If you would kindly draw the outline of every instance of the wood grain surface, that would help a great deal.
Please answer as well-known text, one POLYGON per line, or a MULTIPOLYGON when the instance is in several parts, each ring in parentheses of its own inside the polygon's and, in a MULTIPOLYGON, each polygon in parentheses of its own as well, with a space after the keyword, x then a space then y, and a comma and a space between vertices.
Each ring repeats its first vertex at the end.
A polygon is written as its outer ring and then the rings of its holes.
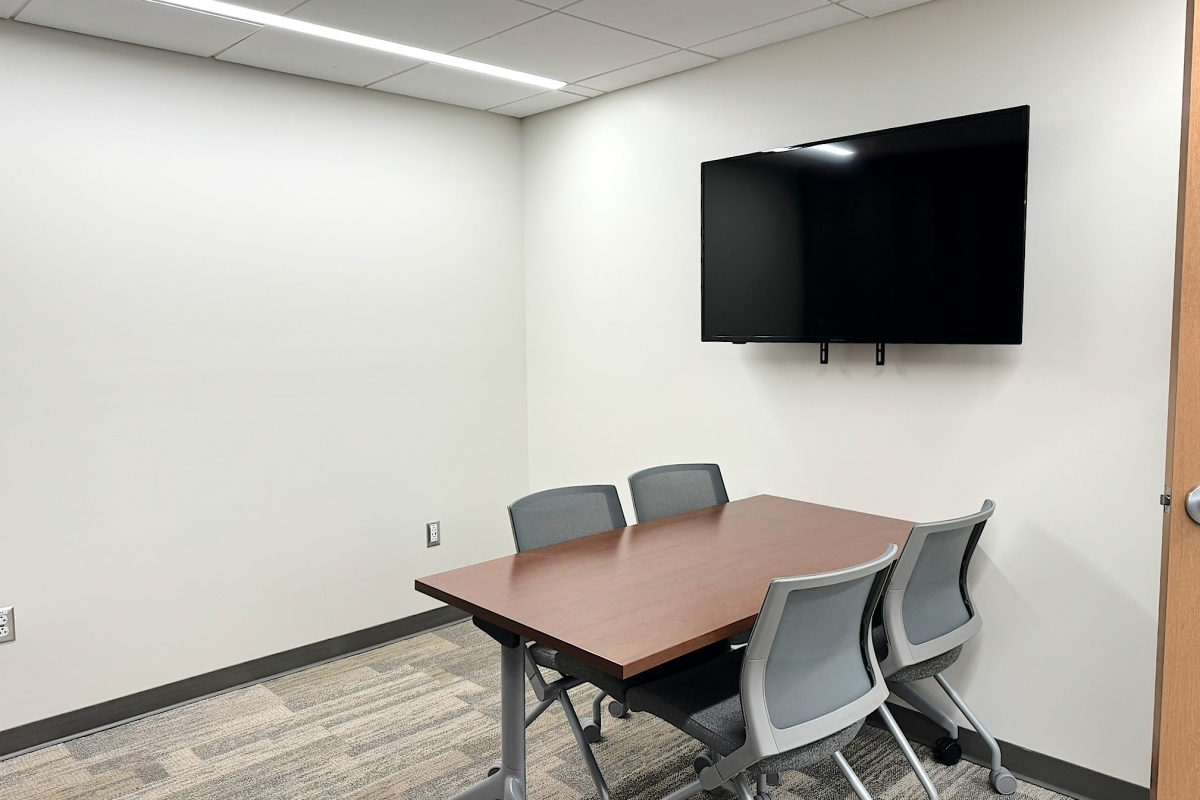
POLYGON ((1169 514, 1164 515, 1154 736, 1152 753, 1151 794, 1152 800, 1194 800, 1200 796, 1200 669, 1196 643, 1200 642, 1200 527, 1185 513, 1186 494, 1200 483, 1200 61, 1194 59, 1200 35, 1196 25, 1194 2, 1188 1, 1187 12, 1182 139, 1167 444, 1166 485, 1171 487, 1172 500, 1169 514))
POLYGON ((892 542, 902 549, 913 526, 911 522, 764 495, 649 522, 418 579, 417 590, 525 637, 560 650, 617 677, 627 678, 753 626, 771 579, 847 568, 880 556, 892 542))

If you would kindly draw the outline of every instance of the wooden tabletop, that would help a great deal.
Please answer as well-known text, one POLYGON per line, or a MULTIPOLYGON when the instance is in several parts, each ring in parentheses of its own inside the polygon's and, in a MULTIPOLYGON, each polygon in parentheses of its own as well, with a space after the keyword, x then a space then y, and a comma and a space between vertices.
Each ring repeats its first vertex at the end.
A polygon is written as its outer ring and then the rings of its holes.
POLYGON ((767 495, 761 495, 453 570, 417 580, 415 589, 529 639, 555 648, 615 676, 627 678, 753 626, 771 579, 847 568, 880 556, 892 542, 902 550, 914 523, 767 495))

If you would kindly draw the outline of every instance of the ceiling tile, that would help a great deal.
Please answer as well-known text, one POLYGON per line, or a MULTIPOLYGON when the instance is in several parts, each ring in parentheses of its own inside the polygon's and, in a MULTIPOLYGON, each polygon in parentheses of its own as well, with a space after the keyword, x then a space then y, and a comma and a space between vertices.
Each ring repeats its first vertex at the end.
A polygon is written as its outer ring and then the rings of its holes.
POLYGON ((583 0, 563 10, 568 14, 580 17, 681 47, 687 47, 810 10, 828 4, 829 0, 719 0, 658 0, 654 3, 643 0, 583 0))
POLYGON ((426 64, 374 84, 369 88, 478 109, 487 109, 545 92, 543 88, 520 83, 488 75, 436 64, 426 64))
POLYGON ((10 17, 24 4, 25 0, 0 0, 0 19, 6 19, 10 17))
POLYGON ((715 58, 681 49, 673 53, 581 81, 585 85, 599 89, 606 92, 615 90, 693 68, 705 64, 715 62, 715 58))
POLYGON ((860 15, 836 5, 829 5, 775 22, 695 46, 691 49, 719 58, 802 36, 864 18, 860 15))
POLYGON ((233 5, 245 8, 253 8, 257 11, 264 11, 270 14, 286 14, 305 0, 229 0, 233 5))
POLYGON ((235 5, 276 14, 284 14, 302 4, 305 0, 232 0, 235 5))
POLYGON ((449 52, 547 13, 546 9, 515 0, 310 0, 287 16, 387 40, 441 52, 449 52))
POLYGON ((568 82, 609 71, 671 52, 675 48, 560 13, 552 13, 462 49, 456 55, 568 82))
POLYGON ((840 0, 841 5, 870 17, 878 16, 912 6, 927 2, 930 0, 840 0))
POLYGON ((202 56, 210 56, 258 30, 257 25, 141 0, 34 0, 15 17, 21 21, 111 39, 202 56))
POLYGON ((217 56, 221 60, 342 83, 364 86, 425 62, 402 56, 276 28, 266 28, 217 56))
POLYGON ((516 117, 524 117, 587 99, 581 96, 572 94, 562 91, 550 91, 535 96, 491 109, 494 112, 516 117))
POLYGON ((604 93, 603 91, 595 89, 579 84, 569 84, 560 91, 566 91, 588 97, 593 97, 598 96, 604 93))

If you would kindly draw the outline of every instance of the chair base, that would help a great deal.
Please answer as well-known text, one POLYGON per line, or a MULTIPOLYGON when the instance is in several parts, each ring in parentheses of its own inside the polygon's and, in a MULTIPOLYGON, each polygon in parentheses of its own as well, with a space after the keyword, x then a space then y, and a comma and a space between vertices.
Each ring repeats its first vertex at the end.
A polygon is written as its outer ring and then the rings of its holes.
MULTIPOLYGON (((602 737, 602 713, 603 703, 609 696, 608 691, 600 690, 592 699, 592 715, 581 720, 586 739, 590 743, 598 742, 602 737)), ((608 704, 610 713, 615 718, 621 718, 628 715, 628 710, 626 706, 618 701, 614 700, 608 704)))
POLYGON ((933 754, 938 761, 944 765, 949 766, 953 766, 961 761, 962 753, 962 749, 957 740, 949 737, 941 737, 936 741, 932 750, 933 754))
MULTIPOLYGON (((523 727, 527 727, 557 700, 562 706, 568 725, 576 740, 579 751, 595 787, 599 800, 611 800, 608 787, 591 748, 591 743, 600 740, 600 727, 593 717, 583 721, 579 719, 569 696, 568 690, 583 683, 580 679, 567 676, 551 683, 546 682, 529 649, 520 645, 523 670, 539 701, 533 710, 523 717, 523 727)), ((495 769, 489 771, 489 782, 493 776, 505 772, 502 765, 498 773, 495 769)), ((593 704, 593 709, 604 696, 602 691, 593 704)), ((470 798, 469 800, 483 800, 483 798, 470 798)))
POLYGON ((917 776, 929 800, 939 800, 938 793, 904 735, 899 726, 885 704, 879 707, 878 711, 911 767, 917 776))
MULTIPOLYGON (((756 775, 757 791, 752 791, 744 773, 739 773, 721 786, 734 792, 740 800, 775 800, 768 787, 780 785, 779 773, 761 772, 756 775)), ((896 740, 930 800, 939 800, 939 796, 907 740, 903 736, 898 725, 886 707, 881 706, 879 712, 896 740)), ((860 800, 872 800, 868 791, 839 749, 833 752, 832 757, 860 800)), ((720 756, 709 749, 697 756, 693 765, 697 775, 713 767, 722 760, 720 756)), ((704 791, 699 778, 667 796, 664 800, 686 800, 704 791)))
POLYGON ((987 744, 991 754, 991 770, 990 783, 995 791, 1003 795, 1010 795, 1015 793, 1018 787, 1015 777, 1002 764, 1002 755, 998 744, 994 737, 990 734, 963 700, 940 672, 934 678, 987 744))
POLYGON ((585 732, 566 691, 562 691, 558 696, 569 726, 576 739, 578 747, 597 792, 599 800, 610 800, 610 794, 605 780, 592 751, 585 732))
MULTIPOLYGON (((939 709, 909 682, 895 683, 889 680, 888 687, 895 695, 905 701, 945 730, 949 735, 938 740, 933 750, 935 756, 943 764, 952 765, 961 758, 961 748, 958 744, 959 727, 951 718, 939 709)), ((990 771, 989 782, 993 790, 1002 795, 1013 795, 1018 787, 1017 779, 1002 765, 1002 756, 998 743, 961 697, 948 682, 941 672, 932 676, 988 746, 990 755, 990 771)))

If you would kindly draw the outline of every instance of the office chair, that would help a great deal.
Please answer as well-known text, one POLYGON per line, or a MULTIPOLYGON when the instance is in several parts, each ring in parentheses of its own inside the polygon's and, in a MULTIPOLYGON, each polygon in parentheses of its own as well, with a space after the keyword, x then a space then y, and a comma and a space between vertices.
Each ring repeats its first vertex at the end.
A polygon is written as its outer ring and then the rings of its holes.
POLYGON ((878 710, 931 800, 938 800, 935 790, 886 707, 888 691, 871 643, 871 622, 898 547, 891 545, 877 559, 848 569, 813 575, 772 580, 747 648, 732 651, 708 663, 629 690, 631 708, 651 713, 700 741, 709 749, 694 762, 698 778, 670 795, 665 800, 683 800, 721 786, 737 793, 739 800, 773 800, 767 788, 769 774, 786 770, 798 770, 831 756, 860 799, 870 800, 870 795, 840 751, 856 737, 868 715, 878 710), (753 792, 744 772, 757 776, 757 793, 753 792))
MULTIPOLYGON (((600 710, 603 700, 609 695, 622 704, 631 685, 666 675, 677 669, 693 666, 728 650, 724 642, 709 646, 627 680, 617 678, 544 645, 531 642, 526 653, 526 671, 538 702, 526 718, 526 728, 556 700, 560 702, 601 800, 609 800, 608 790, 590 747, 601 735, 600 710), (580 721, 566 691, 587 682, 601 689, 592 702, 593 716, 580 721), (541 672, 542 667, 553 670, 564 677, 549 684, 541 672)), ((508 508, 516 549, 523 552, 625 527, 626 522, 615 485, 595 485, 558 488, 535 493, 513 502, 508 508)), ((494 764, 491 772, 500 768, 494 764)))
POLYGON ((669 516, 728 503, 728 498, 719 466, 715 464, 677 464, 644 469, 629 476, 629 483, 638 523, 646 522, 669 516))
POLYGON ((967 582, 969 563, 988 519, 992 516, 996 505, 987 499, 978 513, 958 519, 915 525, 896 565, 875 622, 874 641, 888 688, 949 733, 936 742, 933 753, 943 764, 952 765, 961 758, 957 724, 935 706, 911 684, 932 676, 988 745, 991 753, 990 784, 995 791, 1006 796, 1015 793, 1018 784, 1011 772, 1003 767, 998 744, 942 674, 960 656, 963 644, 979 631, 983 622, 970 597, 967 582))
MULTIPOLYGON (((639 523, 729 503, 719 464, 677 464, 644 469, 629 476, 629 485, 639 523)), ((749 642, 750 630, 728 637, 729 644, 736 646, 749 642)), ((624 716, 626 709, 615 703, 609 705, 610 713, 617 717, 624 716)))

